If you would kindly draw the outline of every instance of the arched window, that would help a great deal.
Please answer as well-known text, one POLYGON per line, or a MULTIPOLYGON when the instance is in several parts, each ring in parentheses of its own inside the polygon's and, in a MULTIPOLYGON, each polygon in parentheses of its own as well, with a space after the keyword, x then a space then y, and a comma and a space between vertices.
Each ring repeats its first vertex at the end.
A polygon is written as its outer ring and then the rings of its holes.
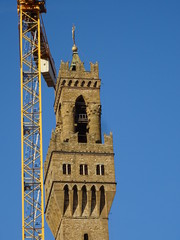
POLYGON ((68 84, 68 86, 71 86, 72 82, 72 80, 70 80, 68 84))
POLYGON ((97 87, 97 80, 94 84, 94 87, 97 87))
POLYGON ((76 65, 74 63, 72 66, 72 71, 76 71, 76 65))
POLYGON ((95 186, 92 186, 91 191, 91 215, 93 211, 95 209, 96 203, 96 191, 95 186))
POLYGON ((73 188, 73 215, 76 210, 78 205, 78 198, 77 187, 76 184, 73 188))
POLYGON ((89 81, 87 86, 90 87, 91 83, 91 81, 89 81))
POLYGON ((62 82, 62 86, 64 86, 66 82, 66 80, 63 80, 62 82))
POLYGON ((79 82, 77 81, 79 80, 77 80, 74 85, 75 86, 77 86, 79 82))
POLYGON ((64 215, 69 205, 69 190, 67 184, 64 188, 64 215))
POLYGON ((87 193, 86 186, 83 186, 82 189, 82 215, 84 211, 87 204, 87 193))
POLYGON ((61 109, 61 102, 59 105, 59 112, 61 109))
POLYGON ((101 215, 103 208, 104 210, 105 202, 105 193, 104 186, 101 186, 100 191, 100 213, 101 215))
POLYGON ((85 84, 85 81, 82 81, 81 86, 82 88, 85 84))
POLYGON ((86 107, 84 99, 81 94, 81 96, 78 97, 75 104, 75 132, 78 132, 78 142, 85 143, 87 142, 87 135, 86 135, 88 130, 87 129, 88 117, 87 119, 86 107))
POLYGON ((88 240, 88 234, 86 234, 88 233, 84 234, 84 240, 88 240))

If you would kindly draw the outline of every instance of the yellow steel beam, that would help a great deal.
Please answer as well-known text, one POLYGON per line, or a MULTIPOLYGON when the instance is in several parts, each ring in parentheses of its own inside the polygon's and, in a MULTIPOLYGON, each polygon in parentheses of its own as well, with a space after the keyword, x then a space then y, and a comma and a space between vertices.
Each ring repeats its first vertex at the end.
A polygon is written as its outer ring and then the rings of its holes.
POLYGON ((40 190, 41 196, 41 209, 43 210, 42 215, 42 234, 41 239, 44 240, 44 206, 43 183, 43 160, 42 139, 42 106, 41 85, 41 44, 40 27, 40 15, 38 14, 38 48, 38 53, 39 59, 38 59, 39 77, 39 107, 40 117, 39 121, 40 127, 40 180, 41 192, 40 190))
POLYGON ((42 130, 41 84, 41 45, 40 14, 42 11, 42 5, 38 3, 36 7, 35 3, 31 6, 30 2, 36 3, 34 1, 18 1, 19 22, 20 38, 20 48, 21 92, 21 165, 22 173, 21 171, 22 187, 22 240, 31 239, 44 240, 44 211, 43 188, 43 175, 42 130), (25 4, 28 2, 29 5, 25 4))
POLYGON ((22 41, 23 43, 22 36, 22 28, 23 30, 22 21, 22 10, 20 6, 20 62, 21 86, 21 175, 22 193, 22 240, 24 240, 24 161, 23 163, 24 155, 24 145, 23 122, 23 61, 22 63, 23 57, 23 50, 22 41))

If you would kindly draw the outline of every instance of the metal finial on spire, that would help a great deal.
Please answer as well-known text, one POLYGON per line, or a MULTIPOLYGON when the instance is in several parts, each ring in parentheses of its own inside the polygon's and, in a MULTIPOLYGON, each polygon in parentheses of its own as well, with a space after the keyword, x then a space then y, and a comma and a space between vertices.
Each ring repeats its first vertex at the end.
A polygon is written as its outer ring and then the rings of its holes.
POLYGON ((78 49, 75 43, 75 27, 73 24, 72 31, 72 37, 74 45, 73 44, 72 50, 74 54, 75 51, 76 53, 78 49))
POLYGON ((73 24, 72 31, 72 37, 74 45, 75 45, 75 26, 73 24))

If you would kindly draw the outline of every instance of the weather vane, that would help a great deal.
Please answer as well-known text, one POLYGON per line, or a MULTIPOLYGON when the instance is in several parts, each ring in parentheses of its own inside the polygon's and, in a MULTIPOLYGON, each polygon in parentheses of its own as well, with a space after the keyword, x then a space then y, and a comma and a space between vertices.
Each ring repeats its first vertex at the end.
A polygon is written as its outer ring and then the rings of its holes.
POLYGON ((72 37, 74 45, 75 45, 75 26, 73 24, 72 31, 72 37))

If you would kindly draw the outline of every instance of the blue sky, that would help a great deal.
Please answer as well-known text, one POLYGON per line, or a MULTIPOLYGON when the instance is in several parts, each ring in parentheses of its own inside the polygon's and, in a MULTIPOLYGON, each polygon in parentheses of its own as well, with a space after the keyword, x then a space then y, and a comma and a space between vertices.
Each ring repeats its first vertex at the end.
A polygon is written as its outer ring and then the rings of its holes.
MULTIPOLYGON (((50 47, 58 71, 61 59, 70 61, 72 56, 71 48, 72 44, 71 32, 72 24, 76 24, 76 40, 81 60, 85 62, 85 67, 89 70, 89 62, 99 62, 100 76, 102 80, 101 94, 102 112, 102 131, 106 133, 113 132, 114 140, 115 164, 116 171, 117 191, 109 218, 109 230, 110 240, 180 240, 180 146, 180 24, 180 2, 176 0, 111 0, 93 0, 89 1, 79 0, 47 0, 47 13, 43 16, 50 47)), ((0 197, 0 239, 4 240, 21 239, 21 170, 20 147, 20 82, 19 53, 18 20, 15 0, 0 0, 0 12, 1 34, 0 40, 1 56, 0 61, 1 77, 0 100, 1 104, 0 145, 1 152, 0 197)), ((53 110, 54 93, 53 89, 49 89, 43 80, 43 150, 45 159, 52 128, 56 125, 53 110)), ((46 225, 45 236, 48 240, 54 239, 46 225)))

